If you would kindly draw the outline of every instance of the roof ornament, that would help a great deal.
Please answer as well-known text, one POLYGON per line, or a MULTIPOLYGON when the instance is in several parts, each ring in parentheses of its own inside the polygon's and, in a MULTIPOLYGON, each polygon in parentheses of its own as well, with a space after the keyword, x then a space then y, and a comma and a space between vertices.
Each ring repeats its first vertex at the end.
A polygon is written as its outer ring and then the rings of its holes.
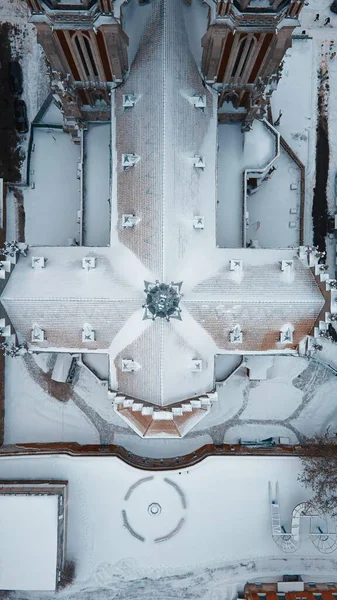
POLYGON ((131 359, 122 359, 122 372, 134 372, 140 369, 141 367, 141 365, 137 362, 131 359))
POLYGON ((292 260, 282 260, 280 263, 281 271, 287 273, 289 273, 293 271, 294 263, 294 261, 292 260))
POLYGON ((123 214, 122 217, 122 227, 125 228, 134 228, 134 226, 138 224, 140 220, 141 219, 134 214, 123 214))
POLYGON ((45 257, 39 257, 33 256, 31 260, 31 264, 32 268, 37 270, 45 268, 45 267, 47 260, 45 257))
POLYGON ((192 359, 191 364, 191 371, 194 372, 201 372, 203 369, 203 363, 202 359, 198 358, 199 359, 192 359))
POLYGON ((193 162, 194 168, 204 170, 206 165, 203 157, 199 155, 194 155, 193 162))
POLYGON ((193 228, 196 229, 203 230, 204 228, 204 217, 202 216, 197 216, 193 217, 193 228))
POLYGON ((231 272, 240 273, 243 271, 243 260, 239 259, 232 259, 229 261, 230 265, 230 270, 231 272))
POLYGON ((280 340, 279 338, 280 343, 285 344, 292 344, 293 342, 293 337, 294 329, 293 325, 289 324, 286 324, 281 328, 280 333, 280 340))
POLYGON ((201 110, 203 113, 206 106, 206 97, 205 95, 195 94, 193 97, 193 103, 196 109, 201 110))
POLYGON ((44 331, 38 324, 34 323, 31 332, 31 341, 34 342, 40 342, 44 341, 45 337, 45 333, 44 331))
POLYGON ((82 268, 88 271, 96 268, 96 257, 87 257, 89 256, 82 258, 82 268))
POLYGON ((91 325, 87 323, 84 323, 82 331, 82 341, 83 343, 88 342, 94 342, 95 340, 95 332, 91 325))
POLYGON ((177 283, 173 282, 169 284, 161 283, 157 279, 155 283, 144 281, 145 287, 144 291, 146 295, 146 302, 143 306, 145 309, 143 320, 149 319, 164 318, 169 322, 171 318, 181 320, 181 308, 178 306, 183 295, 180 293, 182 282, 177 283))
POLYGON ((139 100, 140 96, 132 93, 128 94, 123 94, 123 106, 124 112, 134 107, 134 106, 138 100, 139 100))
POLYGON ((134 153, 130 153, 128 154, 122 154, 122 167, 124 171, 125 171, 135 166, 136 163, 140 160, 140 156, 139 156, 134 153))
POLYGON ((243 339, 243 335, 241 327, 239 324, 237 324, 230 330, 229 335, 229 339, 230 343, 242 343, 243 339))

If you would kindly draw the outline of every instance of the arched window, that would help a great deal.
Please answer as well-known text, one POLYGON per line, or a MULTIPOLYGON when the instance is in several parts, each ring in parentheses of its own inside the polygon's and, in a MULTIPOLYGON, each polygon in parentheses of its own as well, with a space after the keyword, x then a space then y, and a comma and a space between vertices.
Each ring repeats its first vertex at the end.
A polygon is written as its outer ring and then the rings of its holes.
POLYGON ((250 56, 256 41, 256 38, 252 38, 249 44, 249 46, 247 50, 246 55, 241 68, 239 76, 242 77, 244 73, 245 69, 247 65, 248 60, 250 56))
POLYGON ((247 36, 245 36, 240 42, 235 61, 231 74, 232 78, 233 77, 236 75, 241 58, 247 42, 247 36))
POLYGON ((90 37, 86 34, 82 32, 75 32, 73 39, 74 39, 79 59, 81 63, 86 77, 90 78, 99 77, 98 71, 91 45, 91 41, 90 37))
POLYGON ((98 73, 96 65, 92 52, 89 40, 88 39, 86 36, 83 36, 84 42, 87 52, 91 65, 93 71, 95 76, 98 77, 98 73))
POLYGON ((89 69, 83 53, 81 45, 77 35, 75 37, 75 42, 78 53, 81 60, 82 65, 85 73, 88 78, 90 75, 89 69))

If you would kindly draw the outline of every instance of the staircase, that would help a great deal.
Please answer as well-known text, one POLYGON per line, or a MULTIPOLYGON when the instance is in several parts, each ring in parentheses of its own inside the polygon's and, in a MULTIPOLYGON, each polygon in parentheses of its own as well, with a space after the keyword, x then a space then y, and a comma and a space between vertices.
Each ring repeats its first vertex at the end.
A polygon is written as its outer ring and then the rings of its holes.
POLYGON ((166 407, 158 407, 148 403, 127 397, 114 392, 109 393, 115 412, 139 435, 144 438, 181 438, 189 431, 203 418, 209 413, 213 404, 218 398, 216 391, 166 407))

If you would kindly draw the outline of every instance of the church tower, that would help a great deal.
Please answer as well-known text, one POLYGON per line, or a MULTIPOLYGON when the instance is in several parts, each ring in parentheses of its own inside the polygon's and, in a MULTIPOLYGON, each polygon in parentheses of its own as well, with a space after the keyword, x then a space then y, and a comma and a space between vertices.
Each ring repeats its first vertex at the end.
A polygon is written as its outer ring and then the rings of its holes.
MULTIPOLYGON (((215 2, 207 0, 209 4, 209 24, 208 29, 202 40, 202 70, 207 82, 219 92, 219 107, 223 107, 222 118, 226 120, 226 102, 230 103, 237 109, 245 109, 244 128, 249 129, 254 118, 263 118, 269 98, 280 77, 280 67, 286 51, 291 45, 292 32, 299 24, 298 18, 305 0, 219 0, 215 2)), ((228 119, 242 119, 239 113, 228 115, 228 119)))
POLYGON ((53 91, 58 93, 65 117, 80 117, 86 107, 90 108, 90 118, 109 119, 109 88, 112 83, 121 81, 128 69, 128 60, 127 55, 128 37, 122 29, 119 19, 114 18, 113 0, 27 0, 31 13, 30 21, 36 26, 38 42, 42 45, 53 72, 53 91))

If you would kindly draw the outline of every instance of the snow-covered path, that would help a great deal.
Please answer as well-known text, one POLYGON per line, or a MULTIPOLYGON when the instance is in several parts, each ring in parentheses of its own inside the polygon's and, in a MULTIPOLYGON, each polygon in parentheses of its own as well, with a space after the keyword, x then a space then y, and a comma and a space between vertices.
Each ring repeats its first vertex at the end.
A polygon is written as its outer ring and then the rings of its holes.
POLYGON ((145 570, 139 569, 138 565, 131 558, 112 565, 105 563, 99 566, 93 577, 82 583, 76 583, 66 590, 53 594, 29 593, 19 592, 8 595, 7 600, 53 600, 57 597, 61 600, 220 600, 236 600, 246 582, 264 578, 269 581, 282 576, 285 571, 289 574, 300 574, 305 581, 332 581, 336 579, 337 560, 320 558, 310 559, 295 556, 280 558, 272 556, 264 560, 258 557, 253 560, 247 560, 220 562, 215 565, 199 564, 187 571, 181 570, 174 572, 170 571, 163 575, 157 575, 151 569, 145 570))
MULTIPOLYGON (((293 357, 276 357, 266 381, 249 381, 244 365, 227 381, 217 387, 219 399, 208 416, 181 440, 170 439, 154 440, 141 439, 114 412, 107 396, 107 384, 100 381, 85 368, 80 368, 69 401, 65 403, 50 395, 50 371, 47 377, 48 365, 40 369, 38 364, 49 355, 39 355, 29 359, 26 367, 24 359, 7 359, 6 372, 7 387, 5 421, 5 443, 71 441, 85 444, 104 443, 115 443, 138 455, 149 457, 169 457, 187 454, 209 443, 237 443, 240 438, 251 440, 282 436, 294 443, 316 432, 337 429, 337 410, 331 399, 337 395, 337 380, 333 371, 316 361, 317 356, 309 362, 305 359, 293 357)), ((328 360, 329 356, 325 351, 321 359, 328 360)))

